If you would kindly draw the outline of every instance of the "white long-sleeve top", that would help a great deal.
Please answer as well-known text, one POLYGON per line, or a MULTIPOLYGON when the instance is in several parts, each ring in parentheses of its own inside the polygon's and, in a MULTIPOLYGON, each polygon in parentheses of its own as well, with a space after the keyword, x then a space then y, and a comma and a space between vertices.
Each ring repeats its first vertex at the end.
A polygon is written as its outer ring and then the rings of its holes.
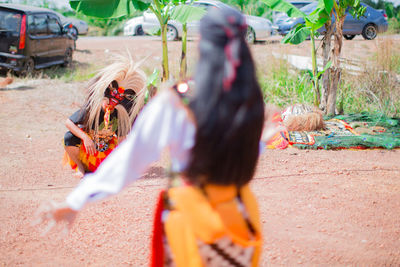
POLYGON ((172 170, 178 172, 182 171, 186 166, 188 161, 189 151, 194 144, 194 137, 196 129, 194 122, 190 118, 188 112, 182 105, 181 101, 176 93, 171 90, 164 90, 157 95, 147 104, 138 117, 131 132, 125 141, 123 142, 104 160, 95 173, 87 175, 81 182, 68 196, 66 201, 70 208, 77 210, 81 209, 86 203, 96 200, 101 199, 119 192, 126 186, 140 177, 146 170, 150 164, 159 159, 164 148, 168 148, 171 158, 172 170))

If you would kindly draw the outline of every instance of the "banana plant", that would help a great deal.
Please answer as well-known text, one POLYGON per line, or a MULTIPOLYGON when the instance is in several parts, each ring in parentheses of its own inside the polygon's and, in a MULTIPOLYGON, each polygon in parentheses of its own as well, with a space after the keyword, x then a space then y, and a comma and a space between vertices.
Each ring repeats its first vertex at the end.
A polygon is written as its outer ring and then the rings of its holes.
POLYGON ((329 88, 327 101, 326 112, 329 115, 334 115, 336 112, 336 105, 337 91, 339 86, 341 75, 341 66, 339 60, 343 43, 343 29, 344 21, 347 15, 346 10, 354 17, 358 19, 364 14, 366 10, 366 6, 361 5, 360 0, 340 0, 338 2, 333 0, 333 6, 334 10, 333 14, 335 18, 335 22, 334 41, 334 46, 331 52, 331 57, 333 62, 332 67, 329 74, 331 79, 329 88))
POLYGON ((186 78, 187 70, 187 23, 194 21, 199 20, 205 15, 206 11, 204 8, 197 7, 192 5, 194 1, 192 1, 186 5, 184 5, 186 1, 185 0, 181 0, 181 4, 175 7, 171 13, 171 19, 175 20, 182 23, 182 47, 180 67, 180 79, 183 80, 186 78))
POLYGON ((257 0, 223 0, 221 1, 229 5, 234 6, 240 9, 241 12, 250 15, 262 16, 267 13, 267 7, 263 4, 261 3, 257 0))
POLYGON ((145 104, 147 104, 150 99, 156 94, 158 85, 159 77, 159 70, 157 69, 155 69, 151 75, 147 78, 145 96, 145 104))
POLYGON ((320 101, 320 95, 319 82, 318 80, 321 75, 329 66, 325 66, 323 72, 318 72, 316 56, 317 52, 315 44, 315 39, 319 34, 318 30, 323 26, 325 22, 331 19, 330 15, 333 7, 333 0, 319 0, 317 8, 311 14, 306 14, 291 4, 283 0, 261 0, 274 11, 285 12, 289 17, 296 18, 300 17, 304 19, 305 24, 299 24, 288 33, 282 41, 283 43, 298 44, 310 37, 311 43, 312 73, 311 71, 310 74, 312 80, 314 92, 314 104, 319 107, 320 101))
POLYGON ((179 0, 70 0, 70 6, 78 12, 82 13, 88 16, 103 18, 115 18, 132 14, 137 10, 141 11, 150 10, 155 14, 160 24, 162 40, 162 67, 163 73, 162 78, 163 82, 169 79, 168 49, 167 42, 167 26, 170 16, 171 7, 179 3, 179 0))

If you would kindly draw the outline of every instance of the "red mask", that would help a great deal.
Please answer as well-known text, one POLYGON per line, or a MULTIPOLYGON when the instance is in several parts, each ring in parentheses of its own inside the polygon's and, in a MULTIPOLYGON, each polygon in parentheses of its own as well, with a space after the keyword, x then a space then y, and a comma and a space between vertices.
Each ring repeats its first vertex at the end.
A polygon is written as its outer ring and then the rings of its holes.
POLYGON ((125 89, 122 87, 118 87, 118 89, 110 88, 110 94, 111 94, 109 98, 109 104, 113 109, 117 105, 125 98, 124 93, 125 89))

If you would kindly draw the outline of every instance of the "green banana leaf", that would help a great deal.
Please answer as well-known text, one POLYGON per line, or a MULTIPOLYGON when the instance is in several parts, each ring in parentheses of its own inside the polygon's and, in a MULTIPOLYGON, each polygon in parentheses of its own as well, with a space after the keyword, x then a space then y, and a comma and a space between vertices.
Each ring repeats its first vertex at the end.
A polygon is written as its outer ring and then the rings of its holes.
POLYGON ((283 0, 260 0, 273 10, 286 13, 289 17, 303 17, 303 19, 306 15, 305 13, 301 11, 291 4, 283 0))
POLYGON ((305 22, 306 26, 311 28, 312 30, 316 31, 324 25, 329 18, 329 15, 328 18, 325 16, 324 16, 326 12, 324 8, 323 7, 321 8, 319 7, 311 13, 306 17, 305 18, 305 22))
POLYGON ((323 0, 325 10, 328 15, 330 15, 331 12, 333 8, 333 0, 323 0))
POLYGON ((203 8, 193 6, 189 5, 179 5, 172 9, 170 18, 174 20, 178 21, 183 24, 193 21, 199 20, 206 14, 206 10, 203 8))
POLYGON ((103 18, 116 18, 127 15, 133 14, 137 10, 143 11, 147 9, 151 4, 151 0, 70 0, 69 2, 72 9, 76 10, 76 12, 85 14, 85 15, 94 17, 103 18))
MULTIPOLYGON (((330 15, 333 7, 333 0, 319 0, 317 8, 306 17, 313 25, 312 28, 315 30, 317 30, 324 25, 327 21, 331 19, 330 15)), ((307 25, 310 26, 312 25, 307 25)))
POLYGON ((154 69, 153 73, 147 78, 146 87, 147 85, 147 87, 151 85, 153 86, 157 86, 157 83, 159 80, 160 73, 158 69, 154 69))
POLYGON ((293 29, 283 38, 281 42, 284 43, 288 43, 296 45, 301 43, 305 40, 310 36, 310 28, 307 27, 303 24, 299 24, 293 29))

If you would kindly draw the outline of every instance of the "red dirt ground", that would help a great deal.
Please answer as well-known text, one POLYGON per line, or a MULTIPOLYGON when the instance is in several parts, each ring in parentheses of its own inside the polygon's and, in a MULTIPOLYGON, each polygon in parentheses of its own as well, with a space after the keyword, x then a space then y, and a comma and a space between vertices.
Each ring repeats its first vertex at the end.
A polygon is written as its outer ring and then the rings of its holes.
MULTIPOLYGON (((61 161, 63 153, 62 138, 65 131, 64 121, 82 102, 84 83, 65 83, 60 80, 43 79, 18 79, 6 89, 0 89, 0 144, 3 150, 0 162, 0 266, 147 266, 149 254, 149 244, 154 204, 158 191, 165 186, 166 179, 163 171, 164 161, 154 164, 144 176, 117 196, 89 205, 80 213, 70 234, 66 236, 54 230, 45 236, 39 235, 44 227, 31 226, 35 211, 42 204, 51 200, 62 201, 79 181, 73 177, 71 170, 62 168, 61 161)), ((400 150, 330 151, 287 150, 268 150, 261 156, 255 177, 251 185, 259 201, 265 243, 260 266, 400 266, 400 150)), ((128 47, 134 57, 139 59, 153 53, 143 66, 147 71, 160 63, 160 45, 157 40, 122 38, 99 39, 81 38, 77 43, 78 50, 74 56, 75 64, 104 64, 108 54, 128 47)), ((352 50, 347 50, 346 45, 359 54, 373 53, 374 43, 357 39, 345 43, 344 54, 350 55, 352 50)), ((257 58, 273 50, 290 49, 273 42, 252 46, 257 58)), ((179 44, 170 44, 171 58, 178 58, 179 44)), ((194 51, 195 41, 188 47, 194 51)))

